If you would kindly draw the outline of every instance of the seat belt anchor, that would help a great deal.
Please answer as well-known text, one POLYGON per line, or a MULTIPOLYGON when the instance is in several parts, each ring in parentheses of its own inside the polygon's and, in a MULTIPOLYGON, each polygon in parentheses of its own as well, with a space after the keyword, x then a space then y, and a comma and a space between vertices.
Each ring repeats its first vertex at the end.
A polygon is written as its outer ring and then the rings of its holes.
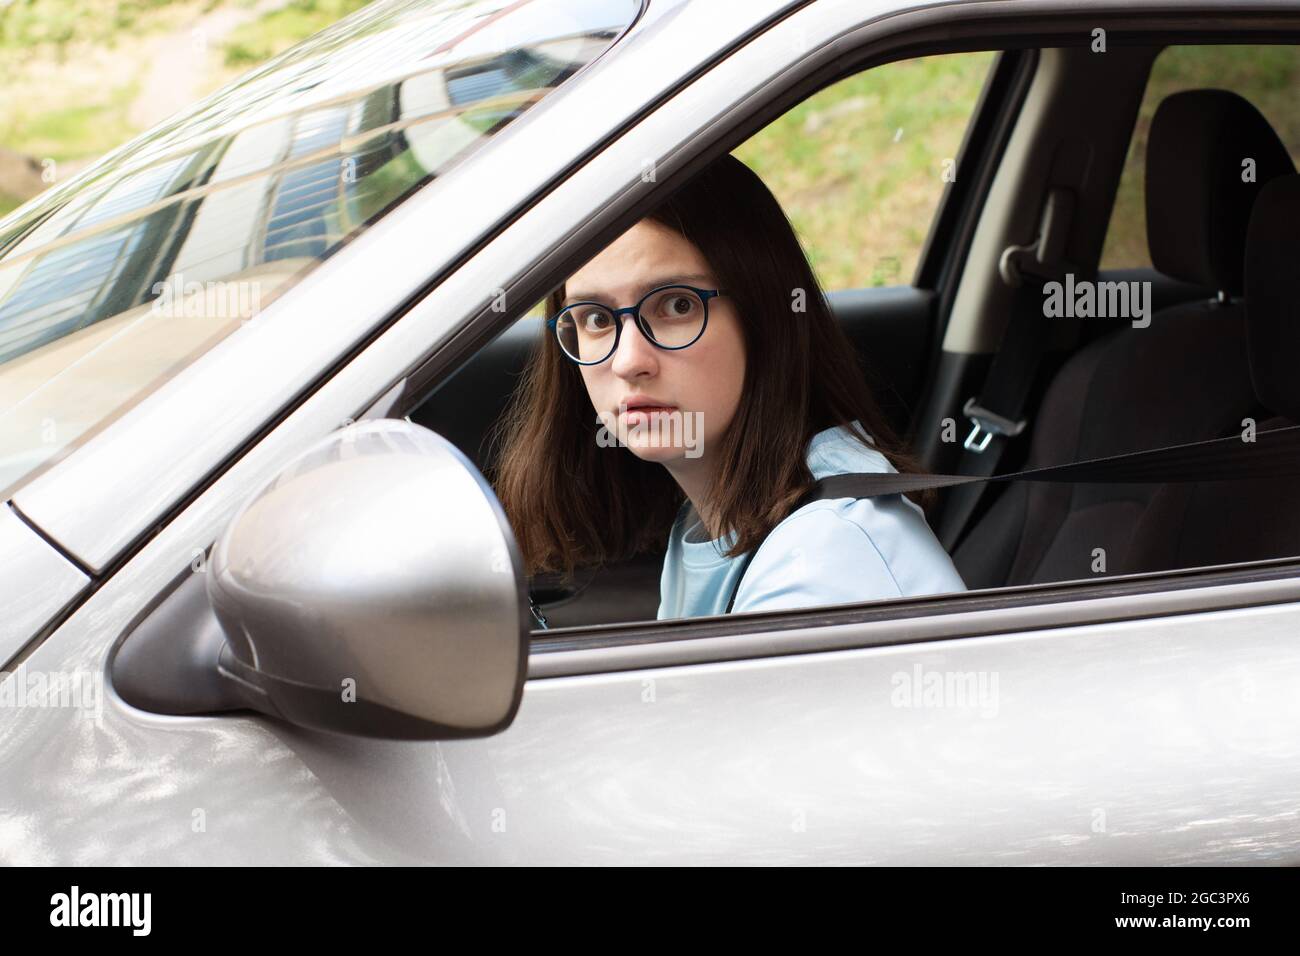
POLYGON ((972 428, 964 443, 964 449, 978 454, 984 452, 990 443, 994 435, 1013 437, 1019 435, 1027 425, 1026 420, 1013 421, 977 405, 973 396, 963 405, 963 413, 972 423, 972 428))

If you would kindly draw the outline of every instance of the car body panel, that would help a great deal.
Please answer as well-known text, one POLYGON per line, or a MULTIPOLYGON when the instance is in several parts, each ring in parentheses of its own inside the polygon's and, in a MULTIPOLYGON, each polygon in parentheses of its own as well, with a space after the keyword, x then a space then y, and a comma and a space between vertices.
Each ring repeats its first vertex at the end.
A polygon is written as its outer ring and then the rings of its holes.
MULTIPOLYGON (((1292 639, 1298 605, 1287 604, 1000 636, 530 680, 513 726, 490 739, 433 743, 365 741, 310 732, 258 717, 171 718, 139 713, 107 694, 100 722, 71 709, 7 713, 0 735, 4 764, 25 769, 0 783, 8 826, 0 829, 0 859, 45 863, 878 863, 882 864, 1045 863, 1300 863, 1293 794, 1300 783, 1300 704, 1293 690, 1300 677, 1300 645, 1292 639), (974 674, 992 692, 965 707, 923 703, 920 674, 974 674)), ((50 656, 47 643, 26 664, 39 671, 50 656)), ((78 663, 96 670, 104 661, 92 656, 78 663)))
POLYGON ((0 505, 0 574, 5 596, 0 613, 0 660, 7 661, 16 654, 66 607, 88 588, 90 581, 87 575, 61 555, 14 512, 9 504, 0 505))

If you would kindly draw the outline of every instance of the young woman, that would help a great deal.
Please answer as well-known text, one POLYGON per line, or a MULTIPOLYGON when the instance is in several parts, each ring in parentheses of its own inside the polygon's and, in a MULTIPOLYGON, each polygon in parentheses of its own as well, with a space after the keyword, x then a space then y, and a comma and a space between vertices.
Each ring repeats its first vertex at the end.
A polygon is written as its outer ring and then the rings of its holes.
POLYGON ((790 511, 814 480, 835 473, 913 471, 872 397, 849 342, 832 315, 790 224, 772 194, 750 169, 729 154, 717 160, 578 270, 547 299, 548 324, 499 429, 494 484, 531 574, 587 567, 665 548, 658 619, 722 614, 734 596, 733 612, 838 604, 965 589, 963 582, 916 504, 900 495, 817 500, 790 511))

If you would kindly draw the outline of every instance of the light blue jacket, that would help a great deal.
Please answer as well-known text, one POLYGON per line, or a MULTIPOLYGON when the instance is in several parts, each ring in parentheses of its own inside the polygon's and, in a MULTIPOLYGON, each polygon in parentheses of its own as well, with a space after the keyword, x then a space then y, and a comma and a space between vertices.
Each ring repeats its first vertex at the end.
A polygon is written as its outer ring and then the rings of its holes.
MULTIPOLYGON (((850 603, 965 590, 965 585, 950 558, 927 523, 920 508, 900 494, 870 498, 834 498, 810 502, 783 519, 764 540, 747 568, 733 609, 735 613, 850 603)), ((722 615, 741 571, 743 554, 729 559, 722 554, 735 540, 734 532, 724 539, 704 540, 698 518, 686 530, 684 521, 694 512, 687 500, 673 525, 661 577, 661 600, 656 619, 722 615)), ((810 442, 806 461, 815 479, 849 472, 896 472, 884 455, 857 442, 844 425, 817 433, 810 442)), ((866 435, 857 421, 854 428, 866 435)))

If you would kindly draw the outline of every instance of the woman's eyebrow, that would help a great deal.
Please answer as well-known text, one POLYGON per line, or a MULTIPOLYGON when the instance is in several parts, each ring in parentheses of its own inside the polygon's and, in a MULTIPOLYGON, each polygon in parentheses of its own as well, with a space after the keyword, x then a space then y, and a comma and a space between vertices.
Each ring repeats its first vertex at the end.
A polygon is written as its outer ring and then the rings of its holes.
MULTIPOLYGON (((663 276, 647 281, 637 290, 642 294, 658 287, 667 285, 711 281, 711 277, 701 273, 688 273, 663 276)), ((567 293, 561 304, 565 306, 579 301, 594 301, 601 302, 605 301, 603 292, 582 291, 574 293, 567 293)))

